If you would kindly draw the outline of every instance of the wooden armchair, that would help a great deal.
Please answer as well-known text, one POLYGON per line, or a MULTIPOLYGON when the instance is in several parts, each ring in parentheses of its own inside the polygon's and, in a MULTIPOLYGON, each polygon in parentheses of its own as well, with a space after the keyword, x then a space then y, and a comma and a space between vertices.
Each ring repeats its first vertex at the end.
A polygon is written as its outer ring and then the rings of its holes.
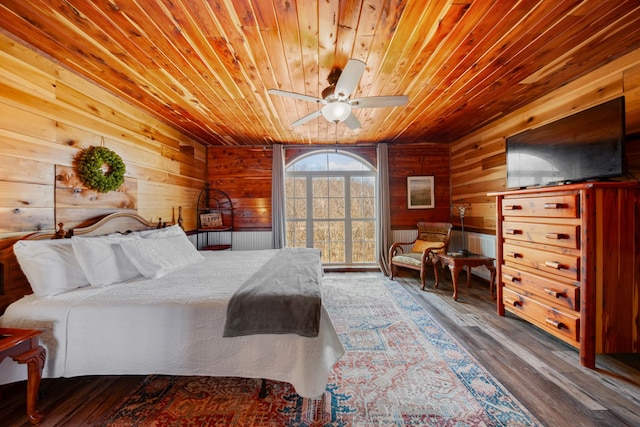
POLYGON ((394 273, 394 267, 402 267, 420 271, 420 276, 422 289, 425 290, 425 274, 427 266, 433 266, 435 261, 435 254, 449 251, 448 250, 451 232, 453 225, 450 223, 436 222, 417 222, 418 232, 417 238, 412 242, 408 242, 404 243, 400 242, 395 243, 390 247, 389 254, 389 264, 390 278, 393 279, 394 273), (411 246, 410 251, 405 253, 405 247, 411 246))

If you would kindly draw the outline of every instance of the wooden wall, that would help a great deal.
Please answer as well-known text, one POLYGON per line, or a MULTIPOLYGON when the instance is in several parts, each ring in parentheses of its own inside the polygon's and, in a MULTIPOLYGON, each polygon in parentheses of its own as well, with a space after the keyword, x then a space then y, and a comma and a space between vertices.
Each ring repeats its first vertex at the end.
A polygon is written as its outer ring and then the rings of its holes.
POLYGON ((64 222, 66 227, 73 227, 99 215, 121 210, 136 212, 151 221, 175 221, 179 206, 183 206, 186 230, 195 228, 195 208, 198 193, 205 181, 206 150, 203 146, 138 109, 131 106, 30 49, 0 33, 0 183, 2 190, 0 197, 0 239, 38 230, 53 230, 57 222, 64 222), (104 145, 121 156, 126 165, 125 183, 119 191, 102 194, 87 189, 80 184, 72 166, 74 158, 80 150, 92 145, 104 145))
MULTIPOLYGON (((388 144, 389 168, 389 183, 391 198, 390 202, 391 214, 391 229, 415 229, 417 221, 450 221, 450 193, 449 170, 449 147, 445 144, 423 143, 417 143, 406 145, 388 144), (435 184, 435 209, 409 209, 407 199, 407 178, 411 176, 434 176, 435 184)), ((347 151, 360 157, 369 162, 373 167, 377 169, 377 151, 375 147, 359 147, 342 147, 341 150, 347 151)), ((301 148, 287 149, 287 165, 291 161, 303 154, 308 153, 309 149, 301 148)))
MULTIPOLYGON (((626 134, 640 134, 640 49, 604 66, 597 70, 530 104, 451 144, 451 191, 453 200, 463 198, 471 203, 473 207, 465 214, 465 228, 488 234, 495 234, 496 224, 495 198, 486 196, 488 192, 506 190, 506 165, 505 138, 515 134, 557 120, 574 113, 621 96, 625 96, 626 122, 626 134)), ((630 172, 636 177, 640 178, 640 139, 633 138, 629 140, 626 146, 626 158, 630 172)), ((454 217, 454 223, 459 224, 459 219, 454 217)))
MULTIPOLYGON (((234 208, 234 229, 248 231, 272 230, 271 207, 271 192, 273 153, 271 147, 208 147, 207 176, 212 188, 220 189, 229 195, 234 208)), ((376 150, 373 146, 363 148, 340 148, 343 150, 351 152, 360 156, 370 163, 375 166, 376 162, 376 150)), ((300 148, 294 147, 285 149, 285 164, 287 165, 299 157, 310 152, 309 148, 300 148)))
POLYGON ((269 147, 209 147, 208 154, 207 176, 211 186, 224 192, 230 197, 234 210, 234 230, 271 230, 271 192, 273 152, 269 147))
POLYGON ((449 147, 445 144, 424 144, 396 145, 391 145, 388 150, 389 164, 389 175, 391 222, 391 229, 402 229, 415 228, 418 221, 450 222, 450 216, 449 147), (435 186, 435 209, 408 209, 407 180, 409 176, 434 176, 435 186))
MULTIPOLYGON (((402 229, 414 228, 418 221, 450 221, 449 148, 445 144, 412 144, 410 145, 389 145, 389 154, 391 209, 391 218, 392 228, 402 229), (435 179, 435 209, 407 209, 407 177, 433 175, 435 179)), ((271 230, 271 197, 272 149, 264 147, 209 147, 207 176, 212 188, 220 189, 229 195, 234 206, 234 230, 271 230)), ((376 150, 374 147, 341 147, 340 150, 356 154, 377 168, 376 150)), ((310 152, 309 148, 294 148, 286 148, 285 161, 287 165, 299 157, 310 152)))
MULTIPOLYGON (((203 146, 22 45, 0 33, 0 184, 0 238, 37 230, 53 230, 57 222, 64 222, 71 227, 97 215, 124 209, 136 211, 149 220, 174 221, 178 206, 184 206, 185 229, 195 229, 195 206, 198 194, 208 179, 214 187, 230 192, 236 208, 236 229, 271 229, 271 149, 217 147, 206 150, 203 146), (117 152, 127 164, 126 182, 119 194, 101 195, 78 186, 71 162, 81 148, 102 144, 117 152)), ((485 193, 505 189, 505 137, 551 121, 622 95, 626 96, 627 130, 628 134, 640 134, 640 51, 635 51, 535 102, 451 144, 449 153, 446 145, 431 144, 389 145, 392 228, 413 227, 418 220, 460 220, 450 212, 450 200, 464 198, 472 204, 464 223, 470 229, 491 234, 495 233, 495 204, 485 193), (406 176, 434 175, 436 180, 436 209, 408 210, 406 200, 406 176)), ((640 142, 627 144, 627 157, 633 174, 640 177, 640 142)), ((375 164, 375 150, 369 147, 363 157, 375 164)), ((288 161, 300 154, 300 150, 291 150, 288 161)))

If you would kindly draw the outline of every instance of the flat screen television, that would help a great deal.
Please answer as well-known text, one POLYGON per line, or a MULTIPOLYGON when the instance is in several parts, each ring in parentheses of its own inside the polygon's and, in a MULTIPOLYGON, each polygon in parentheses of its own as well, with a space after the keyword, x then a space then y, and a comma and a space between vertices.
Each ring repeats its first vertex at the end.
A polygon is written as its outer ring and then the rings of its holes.
POLYGON ((625 121, 624 96, 539 127, 506 138, 507 187, 510 189, 554 185, 623 176, 624 160, 624 137, 625 121))

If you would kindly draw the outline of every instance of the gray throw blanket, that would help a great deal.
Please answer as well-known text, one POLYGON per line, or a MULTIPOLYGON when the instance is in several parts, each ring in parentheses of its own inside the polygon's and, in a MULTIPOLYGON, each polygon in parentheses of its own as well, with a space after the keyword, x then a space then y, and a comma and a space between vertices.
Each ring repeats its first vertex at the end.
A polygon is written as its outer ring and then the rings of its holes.
POLYGON ((322 272, 320 257, 320 250, 308 248, 283 248, 277 254, 240 286, 231 298, 227 310, 224 337, 232 337, 256 334, 283 334, 294 333, 304 337, 314 337, 318 335, 321 310, 321 296, 320 283, 322 272))

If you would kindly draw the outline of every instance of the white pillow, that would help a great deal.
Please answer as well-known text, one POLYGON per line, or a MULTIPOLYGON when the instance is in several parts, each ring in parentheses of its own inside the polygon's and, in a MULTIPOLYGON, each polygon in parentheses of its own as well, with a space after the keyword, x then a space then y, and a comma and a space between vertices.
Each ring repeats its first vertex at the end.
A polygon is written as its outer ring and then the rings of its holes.
POLYGON ((29 282, 33 291, 36 296, 51 296, 89 285, 89 281, 83 272, 74 254, 70 239, 60 239, 58 240, 24 240, 16 242, 13 247, 14 252, 22 270, 29 282))
POLYGON ((153 239, 169 237, 173 236, 186 235, 183 229, 177 224, 171 226, 159 229, 143 230, 136 233, 137 234, 144 238, 153 238, 153 239))
POLYGON ((139 240, 140 236, 120 235, 115 234, 105 236, 91 237, 73 236, 71 240, 74 252, 82 270, 92 286, 104 286, 129 280, 140 276, 140 273, 123 252, 119 244, 126 241, 139 240))
POLYGON ((164 275, 170 272, 200 261, 205 258, 199 253, 184 233, 182 235, 153 239, 144 239, 124 241, 120 243, 121 248, 142 275, 148 278, 156 278, 164 275))

